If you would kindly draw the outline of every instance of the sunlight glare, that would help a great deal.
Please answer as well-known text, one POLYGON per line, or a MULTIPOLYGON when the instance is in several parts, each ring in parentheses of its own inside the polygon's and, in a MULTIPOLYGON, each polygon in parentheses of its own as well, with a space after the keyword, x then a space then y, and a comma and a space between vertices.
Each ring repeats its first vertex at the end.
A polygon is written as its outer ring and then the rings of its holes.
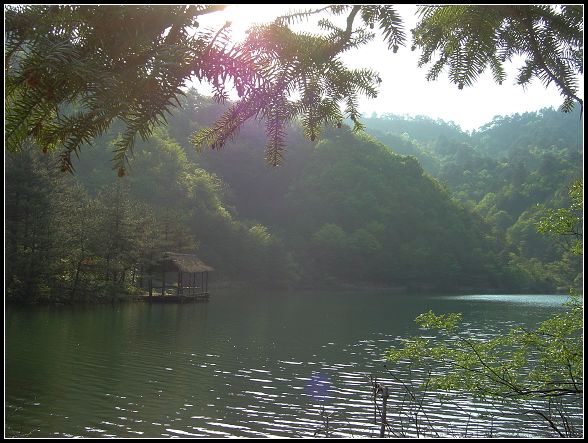
MULTIPOLYGON (((506 115, 518 112, 527 112, 550 106, 557 108, 561 104, 562 98, 556 86, 552 83, 547 88, 537 80, 525 88, 514 84, 520 60, 515 60, 505 66, 508 76, 503 85, 497 85, 487 69, 473 87, 458 90, 456 85, 450 83, 444 71, 436 81, 426 81, 427 67, 418 68, 418 51, 412 52, 409 44, 399 49, 398 53, 392 55, 380 34, 373 41, 360 48, 342 53, 341 58, 350 68, 369 68, 379 73, 382 80, 377 98, 360 97, 360 110, 363 116, 388 113, 403 115, 423 115, 457 123, 464 130, 473 130, 486 123, 497 115, 506 115)), ((321 9, 325 4, 230 4, 222 11, 210 15, 208 25, 219 27, 227 21, 231 22, 231 40, 236 43, 242 41, 247 35, 246 31, 253 25, 269 23, 278 17, 289 13, 321 9)), ((417 5, 404 4, 395 6, 404 21, 404 29, 410 42, 410 31, 417 23, 417 5)), ((291 27, 298 32, 317 33, 318 15, 306 21, 302 20, 291 27)), ((201 83, 198 88, 202 93, 210 95, 211 88, 201 83)), ((579 90, 583 95, 583 84, 581 80, 579 90)), ((232 92, 231 99, 237 99, 237 94, 232 92)))
POLYGON ((254 25, 259 24, 269 23, 278 17, 287 13, 295 5, 273 4, 233 4, 228 6, 222 13, 224 20, 230 20, 233 39, 237 41, 241 40, 245 37, 247 29, 254 25))

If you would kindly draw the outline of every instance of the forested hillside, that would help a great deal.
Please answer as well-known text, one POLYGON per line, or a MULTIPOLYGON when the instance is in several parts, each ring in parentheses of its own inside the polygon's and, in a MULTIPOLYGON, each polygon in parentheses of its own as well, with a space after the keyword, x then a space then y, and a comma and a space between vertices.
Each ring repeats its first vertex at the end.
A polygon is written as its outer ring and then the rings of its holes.
POLYGON ((581 127, 578 115, 566 115, 550 110, 496 119, 470 135, 454 125, 421 117, 410 119, 390 115, 366 120, 368 134, 355 135, 348 127, 326 129, 314 143, 305 139, 297 126, 289 130, 284 164, 273 168, 264 163, 265 129, 252 123, 245 126, 234 141, 219 151, 196 152, 188 140, 193 131, 212 123, 224 108, 190 90, 180 111, 147 141, 135 144, 128 173, 120 178, 112 167, 112 152, 119 138, 116 126, 91 147, 85 145, 81 159, 73 162, 74 175, 57 171, 55 158, 31 148, 6 157, 6 285, 8 298, 27 301, 92 299, 134 292, 151 260, 161 251, 194 252, 216 269, 216 283, 268 287, 363 286, 392 287, 405 290, 535 292, 554 291, 579 275, 581 262, 565 254, 554 240, 536 233, 535 225, 543 208, 565 206, 568 186, 582 174, 581 127))
POLYGON ((536 225, 546 208, 565 207, 568 203, 568 191, 571 184, 583 176, 583 126, 579 109, 567 115, 550 108, 534 112, 497 117, 471 134, 462 131, 454 124, 423 117, 409 118, 391 115, 367 119, 367 132, 399 152, 417 157, 426 171, 447 185, 453 196, 482 217, 493 227, 496 236, 504 236, 507 245, 517 254, 510 256, 537 279, 540 275, 547 276, 563 286, 576 278, 576 285, 581 285, 580 260, 567 254, 562 244, 537 233, 536 225))

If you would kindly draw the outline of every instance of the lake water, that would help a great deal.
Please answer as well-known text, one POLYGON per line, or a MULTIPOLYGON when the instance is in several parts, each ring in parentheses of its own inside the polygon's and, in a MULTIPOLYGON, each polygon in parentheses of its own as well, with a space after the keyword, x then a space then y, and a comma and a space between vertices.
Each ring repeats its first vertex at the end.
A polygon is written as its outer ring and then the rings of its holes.
MULTIPOLYGON (((389 435, 428 436, 440 435, 497 436, 543 436, 547 427, 534 415, 524 415, 508 406, 480 404, 463 397, 442 404, 428 396, 421 411, 406 403, 407 389, 384 368, 383 353, 400 339, 419 332, 413 318, 431 308, 435 313, 460 312, 475 337, 490 336, 520 323, 532 326, 559 309, 567 297, 550 295, 485 295, 460 296, 394 295, 382 291, 340 292, 285 292, 213 291, 210 302, 193 304, 159 304, 137 303, 84 307, 8 307, 5 316, 5 436, 38 437, 253 437, 378 436, 380 424, 375 424, 370 374, 392 390, 388 406, 389 435)), ((412 386, 423 375, 413 374, 412 386)), ((576 426, 581 426, 581 404, 580 411, 576 426)))

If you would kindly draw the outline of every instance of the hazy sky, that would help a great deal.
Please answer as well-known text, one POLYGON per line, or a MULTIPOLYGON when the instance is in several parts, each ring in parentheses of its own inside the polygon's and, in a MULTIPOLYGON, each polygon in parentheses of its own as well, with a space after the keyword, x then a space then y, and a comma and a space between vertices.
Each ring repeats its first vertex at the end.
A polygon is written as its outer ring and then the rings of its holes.
MULTIPOLYGON (((454 122, 464 130, 475 129, 488 122, 496 115, 507 115, 537 110, 541 108, 551 106, 557 109, 563 100, 554 84, 546 88, 537 78, 525 89, 515 84, 516 67, 513 63, 507 70, 508 76, 501 86, 495 83, 488 69, 473 86, 460 90, 448 81, 446 71, 442 72, 437 80, 428 82, 425 78, 428 67, 418 68, 417 63, 419 51, 410 51, 410 30, 416 22, 416 5, 397 5, 397 10, 404 20, 406 36, 409 42, 395 54, 388 50, 386 45, 378 36, 370 43, 358 49, 345 53, 342 58, 347 65, 354 68, 369 68, 379 72, 382 81, 377 99, 363 98, 360 102, 360 110, 364 116, 370 116, 372 112, 415 116, 422 115, 454 122)), ((233 33, 237 39, 250 24, 256 22, 266 22, 290 10, 303 10, 324 5, 273 5, 229 5, 225 11, 213 14, 206 18, 206 25, 223 22, 228 19, 232 21, 233 33)), ((309 31, 316 31, 317 17, 300 26, 309 31)), ((584 94, 581 89, 580 97, 584 94)))

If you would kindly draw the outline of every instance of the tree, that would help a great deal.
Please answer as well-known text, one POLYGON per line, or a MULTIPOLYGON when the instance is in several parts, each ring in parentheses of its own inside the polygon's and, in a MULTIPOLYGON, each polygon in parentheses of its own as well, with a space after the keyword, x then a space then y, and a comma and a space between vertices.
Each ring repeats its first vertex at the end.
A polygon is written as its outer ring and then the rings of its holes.
POLYGON ((551 209, 547 209, 545 214, 538 223, 537 228, 539 232, 572 239, 569 245, 570 252, 576 255, 581 255, 583 250, 583 234, 582 230, 583 200, 583 180, 576 180, 570 187, 569 193, 571 205, 567 208, 551 209))
POLYGON ((56 187, 53 174, 44 167, 47 166, 46 158, 42 158, 31 145, 26 145, 20 155, 7 154, 6 159, 5 218, 6 228, 5 232, 6 292, 8 298, 19 297, 31 300, 39 292, 46 292, 40 288, 46 283, 49 265, 52 265, 55 246, 53 237, 53 191, 56 187))
POLYGON ((535 76, 546 86, 554 82, 565 99, 560 109, 569 113, 576 101, 583 107, 583 101, 578 96, 578 80, 575 75, 583 73, 583 5, 466 5, 424 7, 420 9, 421 18, 413 32, 414 48, 419 47, 422 51, 418 66, 430 63, 436 58, 427 75, 427 79, 436 79, 444 67, 449 67, 449 79, 461 89, 465 86, 470 86, 486 68, 490 67, 495 81, 500 84, 505 80, 504 62, 520 55, 525 59, 517 77, 517 83, 523 86, 528 85, 535 76))
MULTIPOLYGON (((569 424, 566 410, 572 404, 577 407, 581 403, 583 394, 583 302, 572 290, 572 295, 565 312, 554 315, 541 323, 537 328, 530 330, 518 327, 486 340, 471 340, 467 330, 460 330, 461 314, 456 313, 436 315, 431 311, 418 316, 415 321, 428 332, 436 331, 438 335, 433 342, 429 338, 415 337, 406 340, 403 347, 389 349, 386 358, 392 362, 408 361, 419 366, 434 367, 435 373, 427 382, 428 388, 446 391, 464 391, 482 398, 508 399, 522 404, 523 410, 539 415, 558 436, 575 436, 576 432, 569 424), (543 410, 537 405, 537 400, 544 401, 543 410)), ((581 224, 582 192, 582 182, 578 181, 570 189, 571 208, 549 211, 537 226, 541 232, 562 235, 572 235, 578 240, 569 247, 571 252, 578 255, 582 254, 581 232, 577 229, 581 224)))
MULTIPOLYGON (((245 122, 253 118, 265 122, 267 138, 266 159, 273 166, 282 162, 287 124, 300 117, 307 136, 315 141, 323 124, 341 125, 344 118, 352 119, 355 130, 362 130, 357 104, 359 93, 375 98, 380 77, 370 69, 350 70, 342 63, 339 56, 372 40, 375 35, 371 30, 377 27, 394 53, 406 40, 402 21, 392 5, 335 5, 288 14, 271 23, 254 27, 242 43, 230 43, 228 23, 216 30, 198 30, 198 17, 224 8, 219 5, 163 6, 11 5, 5 9, 6 145, 10 151, 19 151, 24 140, 33 139, 43 151, 59 149, 61 170, 72 171, 71 153, 78 154, 81 146, 103 133, 117 119, 126 126, 115 148, 115 168, 123 175, 137 135, 146 140, 152 131, 179 102, 186 80, 194 79, 213 84, 215 99, 226 102, 231 84, 240 96, 215 124, 196 133, 192 140, 196 145, 219 149, 236 135, 245 122), (317 23, 324 34, 296 33, 288 25, 320 14, 328 14, 317 23), (345 25, 338 28, 330 18, 345 17, 345 25)), ((421 7, 421 20, 414 31, 414 46, 423 50, 421 64, 427 63, 438 48, 444 48, 428 76, 435 79, 446 64, 450 66, 449 77, 460 87, 470 85, 488 64, 499 82, 504 79, 503 63, 516 54, 529 55, 518 79, 523 86, 535 75, 546 84, 555 82, 564 97, 563 110, 570 110, 574 101, 581 103, 573 75, 582 74, 582 6, 466 6, 421 7)))

